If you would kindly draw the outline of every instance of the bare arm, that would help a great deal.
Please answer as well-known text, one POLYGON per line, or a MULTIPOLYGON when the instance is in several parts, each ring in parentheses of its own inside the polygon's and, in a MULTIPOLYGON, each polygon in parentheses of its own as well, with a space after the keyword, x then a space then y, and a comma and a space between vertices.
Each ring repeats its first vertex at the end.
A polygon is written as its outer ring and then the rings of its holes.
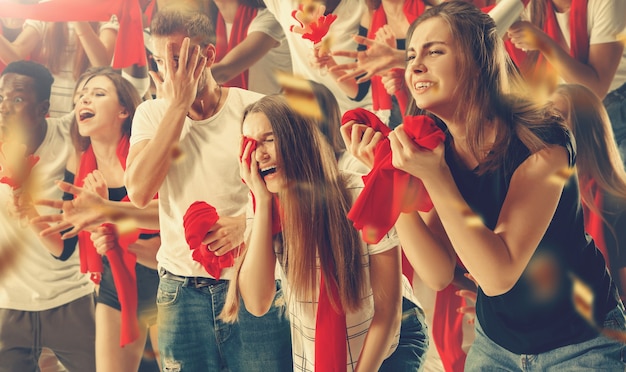
MULTIPOLYGON (((272 196, 267 189, 259 174, 257 161, 253 160, 249 168, 245 161, 240 163, 240 172, 246 184, 250 186, 256 201, 256 208, 250 238, 246 245, 246 252, 237 281, 242 298, 248 311, 257 316, 264 315, 271 308, 276 292, 275 277, 276 257, 273 249, 271 232, 272 218, 272 196)), ((250 151, 249 143, 243 153, 243 159, 248 159, 250 151)), ((253 151, 252 159, 256 159, 253 151)))
POLYGON ((583 63, 573 57, 556 42, 541 30, 531 23, 526 21, 520 21, 513 25, 509 30, 508 36, 517 48, 528 50, 537 50, 544 55, 547 60, 567 83, 577 83, 588 87, 601 98, 605 97, 621 60, 624 46, 620 41, 590 45, 588 63, 583 63))
POLYGON ((400 130, 396 130, 389 136, 392 146, 394 166, 422 179, 455 251, 485 293, 490 296, 506 293, 517 281, 526 267, 546 231, 558 204, 563 188, 563 182, 555 182, 556 175, 568 166, 566 150, 559 146, 551 146, 532 155, 519 166, 512 177, 509 189, 494 230, 490 230, 482 223, 467 223, 465 211, 471 210, 457 187, 443 156, 443 144, 433 151, 421 150, 412 144, 400 125, 400 130))
POLYGON ((91 66, 107 66, 111 65, 113 55, 117 36, 117 31, 112 29, 106 28, 99 33, 93 30, 89 22, 73 22, 72 24, 79 40, 90 62, 91 66))
POLYGON ((140 209, 131 203, 111 201, 103 198, 92 192, 65 182, 60 182, 59 187, 65 192, 75 195, 74 200, 40 200, 36 203, 63 210, 63 214, 40 216, 31 220, 32 223, 58 223, 40 232, 44 236, 55 234, 70 228, 62 237, 66 239, 77 235, 79 231, 93 228, 103 223, 115 223, 130 218, 139 228, 159 230, 158 207, 158 200, 152 200, 145 209, 140 209))
POLYGON ((149 73, 167 98, 169 106, 153 138, 138 143, 130 148, 127 160, 127 168, 125 174, 125 183, 130 200, 140 208, 146 207, 158 191, 168 172, 172 162, 172 155, 179 140, 185 119, 191 105, 196 96, 198 81, 206 64, 206 57, 200 57, 199 48, 195 47, 189 55, 189 38, 185 38, 180 49, 178 68, 174 62, 174 56, 171 43, 168 47, 166 61, 166 75, 164 81, 154 72, 149 73))
POLYGON ((0 59, 3 63, 8 64, 15 61, 24 59, 31 55, 34 50, 40 44, 41 39, 35 28, 31 27, 27 25, 13 42, 9 42, 6 38, 0 35, 0 59))
POLYGON ((414 212, 410 213, 402 213, 395 224, 396 230, 400 238, 402 248, 413 269, 428 286, 434 290, 441 290, 448 286, 454 277, 454 271, 456 264, 456 256, 434 207, 429 213, 414 212))
POLYGON ((129 252, 134 253, 137 258, 137 262, 145 266, 155 270, 157 269, 157 264, 156 255, 160 246, 161 242, 161 238, 157 236, 149 239, 139 239, 128 247, 129 252))
POLYGON ((379 369, 384 360, 386 352, 395 340, 395 336, 400 328, 402 312, 401 256, 399 246, 390 250, 370 256, 370 280, 373 292, 374 306, 374 315, 366 336, 356 369, 356 371, 375 371, 379 369))
POLYGON ((264 56, 273 48, 280 44, 269 35, 259 31, 248 34, 246 38, 223 57, 219 62, 214 64, 211 68, 212 73, 216 81, 220 84, 225 83, 252 66, 264 56))

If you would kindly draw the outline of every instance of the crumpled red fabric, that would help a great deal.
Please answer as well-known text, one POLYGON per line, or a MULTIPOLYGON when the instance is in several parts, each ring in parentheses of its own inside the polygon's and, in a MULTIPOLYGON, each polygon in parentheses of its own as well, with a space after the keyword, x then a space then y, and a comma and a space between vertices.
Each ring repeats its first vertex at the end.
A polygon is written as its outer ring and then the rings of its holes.
MULTIPOLYGON (((8 171, 12 176, 4 176, 0 178, 0 183, 6 184, 14 190, 18 189, 22 186, 24 181, 29 177, 32 169, 40 159, 39 156, 32 154, 28 154, 19 164, 15 165, 18 169, 12 169, 13 164, 0 164, 0 172, 8 171)), ((5 149, 3 147, 4 143, 0 142, 0 153, 4 159, 7 159, 7 154, 4 153, 5 149)))
POLYGON ((222 269, 234 266, 235 254, 235 250, 232 250, 221 256, 217 256, 214 251, 209 250, 208 244, 203 244, 202 241, 207 234, 219 219, 219 215, 214 207, 203 201, 196 201, 189 206, 183 218, 183 224, 185 232, 185 238, 192 252, 192 257, 194 261, 198 262, 202 265, 209 275, 218 280, 220 279, 222 269))
MULTIPOLYGON (((353 120, 359 123, 367 125, 382 133, 385 137, 376 147, 374 151, 374 164, 372 169, 367 175, 363 176, 364 188, 359 195, 348 214, 348 218, 353 221, 354 227, 361 231, 364 241, 370 244, 378 243, 387 232, 391 229, 402 212, 421 211, 429 211, 433 206, 429 196, 421 180, 393 167, 390 142, 387 137, 391 130, 373 113, 361 108, 346 111, 342 118, 342 125, 353 120)), ((404 130, 416 144, 431 151, 445 139, 445 135, 432 119, 426 116, 408 116, 404 118, 404 130)))
POLYGON ((134 64, 143 66, 147 64, 143 36, 142 15, 139 0, 49 0, 33 4, 21 4, 13 2, 0 1, 0 17, 40 20, 50 22, 89 21, 109 21, 112 15, 116 15, 119 22, 119 28, 114 53, 112 67, 116 69, 130 66, 134 64))
MULTIPOLYGON (((318 17, 318 19, 306 24, 304 20, 303 13, 304 5, 301 3, 298 8, 291 13, 292 17, 300 24, 300 28, 305 30, 302 34, 302 38, 310 40, 315 44, 319 44, 328 32, 330 27, 337 17, 335 14, 322 15, 318 17)), ((294 26, 291 26, 290 31, 294 32, 294 26)))

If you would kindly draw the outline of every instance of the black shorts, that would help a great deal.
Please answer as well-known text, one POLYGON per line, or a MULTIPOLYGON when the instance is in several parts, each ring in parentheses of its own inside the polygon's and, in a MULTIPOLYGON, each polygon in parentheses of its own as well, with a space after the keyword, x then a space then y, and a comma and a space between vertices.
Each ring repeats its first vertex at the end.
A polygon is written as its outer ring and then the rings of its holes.
MULTIPOLYGON (((158 272, 136 262, 135 268, 137 283, 137 315, 140 323, 150 326, 155 325, 157 319, 156 297, 159 281, 158 272)), ((97 299, 97 302, 121 311, 121 307, 115 286, 110 265, 106 257, 103 257, 103 271, 97 299)))

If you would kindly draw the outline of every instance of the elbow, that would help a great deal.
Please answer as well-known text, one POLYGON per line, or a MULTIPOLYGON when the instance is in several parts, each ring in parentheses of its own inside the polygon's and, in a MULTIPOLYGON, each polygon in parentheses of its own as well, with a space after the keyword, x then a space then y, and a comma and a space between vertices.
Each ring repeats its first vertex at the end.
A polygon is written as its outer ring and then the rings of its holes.
POLYGON ((479 285, 482 291, 485 295, 490 297, 499 296, 504 294, 508 292, 514 287, 518 280, 509 280, 504 278, 493 283, 487 283, 484 285, 479 282, 479 285))
POLYGON ((260 299, 255 300, 248 298, 242 294, 243 303, 247 311, 251 314, 256 317, 261 317, 268 313, 274 301, 268 301, 260 299))
POLYGON ((146 193, 127 186, 127 194, 129 199, 133 205, 140 209, 143 209, 147 207, 152 200, 154 198, 146 193))

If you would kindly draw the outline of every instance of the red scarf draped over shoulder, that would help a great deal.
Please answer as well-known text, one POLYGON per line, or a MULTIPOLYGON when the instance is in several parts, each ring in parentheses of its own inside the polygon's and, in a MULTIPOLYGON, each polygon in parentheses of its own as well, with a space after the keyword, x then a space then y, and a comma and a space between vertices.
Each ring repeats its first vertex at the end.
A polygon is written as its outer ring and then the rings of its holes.
MULTIPOLYGON (((138 229, 131 233, 118 236, 118 248, 108 250, 105 255, 109 261, 121 308, 121 326, 120 345, 124 346, 131 343, 139 337, 139 326, 137 316, 137 291, 135 267, 137 256, 128 250, 129 245, 136 241, 141 233, 155 233, 154 230, 138 229)), ((91 274, 91 278, 96 284, 100 284, 101 274, 103 269, 102 258, 97 252, 90 237, 91 233, 86 231, 81 231, 78 235, 80 264, 81 272, 91 274)), ((91 144, 81 157, 78 172, 74 183, 79 187, 83 186, 84 178, 93 171, 97 169, 97 162, 91 144)), ((116 153, 122 167, 126 170, 126 160, 129 148, 129 137, 124 135, 118 144, 116 153)), ((128 195, 121 201, 129 201, 128 195)))
MULTIPOLYGON (((589 36, 587 26, 587 10, 588 0, 572 0, 570 10, 569 20, 570 38, 570 43, 569 54, 574 58, 583 63, 587 63, 589 55, 589 36)), ((507 40, 506 47, 509 54, 526 78, 533 82, 547 83, 550 89, 554 88, 558 82, 558 74, 542 54, 540 53, 535 64, 532 65, 528 62, 526 53, 516 48, 511 42, 507 40)), ((557 42, 566 50, 568 50, 567 45, 558 23, 552 0, 546 1, 544 32, 550 37, 557 42)))
MULTIPOLYGON (((230 51, 247 37, 249 27, 253 19, 256 17, 258 9, 246 5, 240 4, 237 9, 236 14, 229 37, 227 37, 227 30, 225 21, 221 13, 218 10, 216 25, 216 62, 218 62, 230 51)), ((243 72, 224 84, 222 85, 229 87, 236 87, 248 89, 248 68, 243 72)))
MULTIPOLYGON (((392 108, 392 102, 391 97, 387 92, 382 82, 382 76, 375 75, 371 79, 371 83, 373 107, 374 111, 383 110, 388 110, 392 108)), ((367 36, 368 39, 375 39, 378 30, 387 24, 387 19, 382 4, 373 12, 371 24, 367 36)), ((403 11, 406 18, 409 24, 413 22, 416 18, 424 12, 425 6, 423 0, 408 0, 404 2, 403 11)), ((406 108, 406 102, 408 102, 408 97, 404 89, 394 93, 401 104, 401 109, 403 113, 406 108)))

